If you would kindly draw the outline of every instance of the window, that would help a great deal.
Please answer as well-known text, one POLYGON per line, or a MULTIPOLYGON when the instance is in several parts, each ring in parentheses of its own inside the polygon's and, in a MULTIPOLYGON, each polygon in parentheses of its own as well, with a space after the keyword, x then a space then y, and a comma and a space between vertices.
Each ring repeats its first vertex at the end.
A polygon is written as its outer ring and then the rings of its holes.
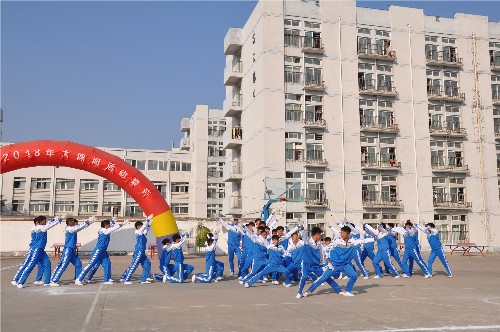
POLYGON ((442 38, 442 42, 445 43, 451 44, 455 44, 456 40, 455 38, 443 37, 442 38))
POLYGON ((121 210, 121 203, 119 202, 108 202, 104 201, 103 204, 102 211, 103 215, 107 215, 118 216, 121 210))
POLYGON ((223 183, 208 183, 207 186, 207 198, 216 199, 221 199, 225 197, 225 184, 223 183))
POLYGON ((300 26, 300 21, 298 20, 285 19, 284 22, 285 25, 292 26, 298 26, 296 27, 300 26))
POLYGON ((305 97, 305 101, 308 102, 322 102, 323 97, 321 96, 310 95, 306 95, 305 97))
POLYGON ((31 189, 50 189, 51 179, 47 178, 35 178, 31 180, 31 189))
POLYGON ((13 200, 12 203, 12 212, 15 213, 23 213, 24 211, 24 200, 13 200))
POLYGON ((358 65, 358 69, 363 70, 372 70, 373 68, 373 64, 363 63, 359 63, 358 65))
POLYGON ((362 106, 374 106, 374 100, 372 100, 360 99, 359 101, 359 105, 362 106))
POLYGON ((182 165, 182 171, 185 171, 190 172, 191 170, 191 163, 187 163, 183 162, 182 165))
POLYGON ((163 170, 167 169, 167 161, 148 160, 148 170, 163 170))
POLYGON ((189 209, 188 208, 188 204, 186 203, 172 203, 171 206, 172 210, 174 214, 188 214, 189 209))
POLYGON ((308 212, 307 215, 307 219, 309 220, 320 219, 324 219, 324 213, 320 213, 308 212))
POLYGON ((378 214, 376 213, 363 213, 363 219, 366 220, 378 220, 379 218, 378 214))
POLYGON ((99 180, 88 180, 82 179, 80 185, 80 190, 83 191, 98 190, 99 180))
POLYGON ((30 212, 49 212, 49 201, 31 201, 30 204, 30 212))
POLYGON ((98 202, 94 201, 80 201, 79 208, 79 213, 86 214, 92 214, 97 213, 98 207, 98 202))
POLYGON ((317 65, 321 65, 321 59, 319 58, 310 58, 306 57, 304 61, 306 64, 317 65))
POLYGON ((376 182, 377 180, 377 176, 375 175, 363 175, 363 181, 365 181, 376 182))
POLYGON ((140 170, 145 170, 146 168, 146 161, 144 160, 140 160, 126 159, 124 160, 132 166, 140 170))
POLYGON ((299 66, 286 66, 284 67, 285 73, 285 82, 290 83, 300 83, 301 79, 301 67, 299 66))
POLYGON ((396 182, 397 177, 396 176, 388 175, 383 175, 382 178, 382 182, 396 182))
POLYGON ((14 189, 24 189, 26 184, 26 178, 22 177, 16 177, 15 176, 13 185, 14 189))
POLYGON ((313 179, 320 180, 324 179, 324 173, 322 172, 308 172, 307 175, 307 179, 313 179))
POLYGON ((376 138, 375 137, 371 137, 364 136, 360 137, 360 142, 363 143, 375 143, 376 138))
POLYGON ((107 180, 105 180, 103 184, 103 190, 106 191, 120 191, 120 187, 112 182, 107 180))
POLYGON ((69 212, 73 212, 74 206, 74 202, 72 201, 63 201, 59 202, 55 202, 55 212, 65 212, 65 213, 69 212))
POLYGON ((323 135, 321 134, 315 134, 309 133, 307 134, 306 135, 306 140, 313 140, 322 141, 323 139, 323 135))
POLYGON ((170 170, 173 171, 180 171, 181 169, 181 162, 177 161, 171 161, 170 164, 170 170))
POLYGON ((301 104, 294 104, 289 103, 285 104, 285 120, 287 121, 291 121, 298 122, 302 121, 302 115, 301 104))
POLYGON ((56 189, 65 190, 74 190, 75 184, 75 180, 61 179, 56 179, 56 189))
POLYGON ((395 139, 393 138, 380 138, 380 143, 383 144, 395 144, 395 139))
POLYGON ((454 78, 458 78, 458 72, 456 72, 444 71, 444 76, 447 77, 454 78))
POLYGON ((437 42, 438 37, 436 36, 432 36, 426 35, 425 37, 425 41, 436 42, 437 42))
POLYGON ((301 173, 299 172, 286 172, 286 178, 295 178, 300 179, 301 177, 301 173))
POLYGON ((286 93, 285 95, 285 99, 288 100, 301 101, 301 99, 302 95, 300 94, 294 94, 286 93))
POLYGON ((287 62, 299 64, 301 63, 301 58, 299 57, 285 56, 284 58, 285 62, 287 62))
POLYGON ((302 138, 302 134, 301 133, 285 132, 285 138, 288 139, 300 139, 302 138))
POLYGON ((387 31, 383 30, 376 30, 376 35, 378 36, 389 37, 390 35, 391 34, 387 31))
POLYGON ((305 27, 308 28, 320 29, 320 23, 310 22, 306 22, 308 21, 304 22, 305 27))
POLYGON ((189 191, 189 183, 172 183, 171 187, 172 189, 172 193, 188 193, 189 191))
POLYGON ((387 101, 381 100, 383 101, 379 101, 378 104, 379 107, 388 108, 392 108, 393 106, 393 102, 391 101, 387 101))
POLYGON ((358 33, 361 34, 366 34, 370 35, 371 34, 371 30, 366 28, 358 28, 358 33))
POLYGON ((381 71, 390 72, 392 71, 392 67, 387 65, 383 66, 384 65, 377 65, 377 71, 381 71))
POLYGON ((132 217, 142 217, 143 215, 143 211, 140 206, 136 203, 127 203, 127 205, 125 211, 125 216, 132 217))
POLYGON ((222 205, 220 204, 207 204, 207 218, 214 218, 221 217, 222 215, 222 205))

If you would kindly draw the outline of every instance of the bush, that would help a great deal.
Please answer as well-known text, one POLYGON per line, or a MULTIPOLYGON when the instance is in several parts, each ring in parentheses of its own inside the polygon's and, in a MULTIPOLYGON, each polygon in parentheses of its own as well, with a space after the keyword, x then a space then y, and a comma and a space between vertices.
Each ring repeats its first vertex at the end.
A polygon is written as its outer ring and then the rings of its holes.
POLYGON ((211 231, 210 229, 200 224, 197 228, 196 245, 196 246, 200 247, 204 247, 207 239, 207 233, 208 235, 211 231))

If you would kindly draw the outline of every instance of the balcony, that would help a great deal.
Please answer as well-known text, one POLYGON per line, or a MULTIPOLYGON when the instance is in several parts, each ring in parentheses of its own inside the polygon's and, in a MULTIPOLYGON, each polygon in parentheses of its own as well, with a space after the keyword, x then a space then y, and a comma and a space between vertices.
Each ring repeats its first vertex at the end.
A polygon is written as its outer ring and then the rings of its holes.
POLYGON ((500 71, 500 57, 496 57, 492 59, 491 60, 490 64, 491 66, 491 70, 494 71, 500 71))
POLYGON ((326 128, 326 121, 323 119, 307 118, 303 120, 304 126, 303 125, 304 128, 317 129, 322 129, 326 128))
POLYGON ((227 86, 235 86, 239 84, 243 76, 243 66, 241 61, 234 61, 236 62, 231 62, 226 65, 226 67, 224 71, 224 85, 227 86))
POLYGON ((427 64, 430 65, 442 66, 451 67, 462 67, 462 58, 459 58, 457 54, 453 53, 438 51, 427 51, 426 56, 427 64))
POLYGON ((227 130, 225 131, 223 135, 223 148, 226 149, 232 149, 239 148, 242 144, 242 128, 240 127, 234 127, 227 130))
POLYGON ((446 193, 433 193, 433 204, 435 209, 472 209, 472 203, 466 201, 466 197, 465 194, 454 193, 450 194, 446 193))
POLYGON ((400 208, 404 206, 397 196, 398 193, 385 191, 381 192, 375 191, 370 191, 362 190, 362 201, 363 207, 370 208, 400 208))
POLYGON ((326 87, 324 83, 322 75, 314 74, 310 74, 306 73, 305 76, 304 86, 304 90, 323 91, 327 88, 326 87))
POLYGON ((318 37, 303 37, 302 44, 302 50, 303 52, 312 53, 316 53, 320 54, 324 53, 324 48, 322 43, 322 39, 318 37))
POLYGON ((241 215, 242 211, 242 197, 240 196, 230 196, 229 199, 229 214, 234 215, 241 215))
POLYGON ((359 58, 372 59, 392 61, 396 60, 396 52, 384 48, 383 45, 375 44, 375 45, 364 43, 358 43, 357 50, 358 56, 359 58))
POLYGON ((468 165, 463 165, 463 157, 455 157, 435 156, 431 156, 431 164, 433 172, 441 172, 464 173, 468 173, 469 171, 468 165))
POLYGON ((500 139, 500 126, 494 126, 494 129, 495 139, 500 139))
POLYGON ((362 116, 360 120, 360 130, 363 132, 376 132, 395 133, 399 133, 399 128, 398 124, 395 124, 393 119, 388 117, 384 117, 362 116))
POLYGON ((493 94, 492 97, 492 101, 493 105, 498 106, 500 106, 500 94, 493 94))
POLYGON ((242 41, 242 29, 238 28, 230 28, 227 33, 224 39, 224 54, 227 55, 236 55, 240 53, 243 44, 242 41))
POLYGON ((295 84, 301 83, 301 73, 299 72, 285 71, 284 74, 284 79, 285 83, 297 83, 295 84))
POLYGON ((324 152, 321 150, 306 150, 306 156, 304 160, 306 168, 307 167, 325 167, 327 166, 327 162, 325 158, 324 157, 324 152))
POLYGON ((460 137, 465 137, 467 134, 465 128, 461 128, 459 122, 452 122, 454 121, 449 122, 431 121, 429 129, 431 136, 437 136, 460 137))
POLYGON ((180 146, 181 150, 189 150, 190 148, 190 138, 188 137, 184 137, 181 139, 180 146))
POLYGON ((361 169, 386 170, 401 170, 401 163, 397 161, 396 154, 383 154, 378 157, 377 154, 368 153, 368 154, 362 152, 361 169))
POLYGON ((397 96, 397 92, 391 81, 378 80, 370 79, 366 79, 362 78, 358 80, 359 88, 359 94, 363 95, 382 96, 390 96, 394 97, 397 96))
POLYGON ((243 107, 243 100, 242 94, 237 94, 233 96, 228 96, 224 101, 223 108, 226 112, 224 116, 227 117, 233 117, 238 115, 242 113, 243 107))
POLYGON ((442 101, 461 102, 465 101, 465 93, 460 93, 458 87, 451 87, 447 86, 443 89, 439 86, 427 86, 427 92, 429 101, 430 100, 442 101))
POLYGON ((190 118, 183 118, 181 121, 181 132, 189 132, 190 130, 190 118))
POLYGON ((304 195, 304 202, 306 207, 327 207, 328 205, 328 199, 326 199, 326 195, 324 190, 320 189, 306 189, 304 195))
POLYGON ((225 165, 223 175, 223 180, 226 182, 232 182, 241 181, 242 179, 242 164, 239 162, 233 162, 225 165))

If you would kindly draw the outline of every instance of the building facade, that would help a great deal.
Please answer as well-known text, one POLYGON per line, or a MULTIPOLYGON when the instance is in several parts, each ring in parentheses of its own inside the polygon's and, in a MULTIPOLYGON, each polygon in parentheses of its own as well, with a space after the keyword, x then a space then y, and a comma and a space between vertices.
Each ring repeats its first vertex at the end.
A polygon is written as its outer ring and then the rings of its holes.
POLYGON ((392 6, 386 11, 356 7, 355 1, 291 1, 259 1, 244 27, 229 30, 224 41, 226 98, 223 109, 228 119, 223 141, 228 165, 235 166, 238 174, 226 180, 226 199, 239 204, 229 204, 224 212, 239 216, 258 216, 271 183, 285 183, 286 215, 288 224, 300 219, 311 225, 319 225, 344 218, 357 222, 404 221, 435 222, 444 242, 471 241, 499 246, 499 231, 499 160, 495 166, 495 155, 499 156, 500 94, 500 23, 489 22, 487 17, 457 13, 453 18, 428 17, 419 9, 392 6))

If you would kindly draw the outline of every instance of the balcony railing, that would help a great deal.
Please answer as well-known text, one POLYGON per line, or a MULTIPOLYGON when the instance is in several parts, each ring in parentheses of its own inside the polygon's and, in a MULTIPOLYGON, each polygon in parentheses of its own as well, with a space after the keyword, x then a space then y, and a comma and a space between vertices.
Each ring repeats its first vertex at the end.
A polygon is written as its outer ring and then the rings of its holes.
POLYGON ((322 39, 318 37, 303 37, 302 44, 302 48, 304 52, 320 53, 324 53, 324 48, 322 43, 322 39))
POLYGON ((371 191, 363 190, 362 195, 363 207, 374 207, 378 208, 389 207, 399 208, 402 206, 402 202, 398 198, 397 193, 385 191, 380 192, 376 191, 371 191))
POLYGON ((305 84, 305 89, 323 90, 326 88, 323 79, 322 75, 316 74, 310 74, 306 73, 305 75, 305 79, 304 86, 305 84))
POLYGON ((237 139, 241 140, 242 138, 242 128, 240 127, 234 127, 232 128, 231 129, 231 138, 233 139, 237 139))
POLYGON ((446 52, 440 51, 427 51, 426 54, 426 59, 428 64, 429 64, 458 67, 462 66, 462 58, 459 58, 457 54, 455 53, 446 52))
POLYGON ((322 165, 326 165, 326 161, 324 158, 324 154, 323 150, 306 150, 306 155, 305 160, 306 164, 315 165, 313 164, 322 165))
POLYGON ((287 161, 302 162, 303 160, 303 150, 301 149, 286 149, 285 152, 285 157, 287 161))
POLYGON ((181 150, 189 150, 190 146, 190 138, 188 137, 183 137, 181 140, 181 150))
POLYGON ((242 197, 240 196, 231 196, 229 200, 230 206, 230 210, 241 210, 242 206, 242 197))
POLYGON ((399 125, 395 124, 393 119, 388 117, 365 116, 361 116, 360 123, 361 130, 380 132, 399 132, 399 125))
POLYGON ((493 104, 496 105, 500 105, 500 94, 494 93, 492 96, 493 104))
POLYGON ((442 170, 442 171, 459 172, 469 172, 468 165, 463 164, 463 157, 457 157, 435 156, 431 156, 431 165, 433 170, 437 171, 442 170))
POLYGON ((306 206, 327 206, 328 204, 328 200, 326 199, 326 195, 324 190, 318 189, 307 189, 305 190, 304 201, 306 206))
POLYGON ((397 95, 396 87, 393 87, 393 81, 368 79, 360 78, 358 81, 359 86, 360 94, 383 95, 388 95, 393 96, 397 95))
POLYGON ((320 119, 311 118, 307 117, 309 118, 304 119, 304 127, 310 127, 321 128, 325 128, 326 126, 326 122, 325 120, 320 118, 320 119))
POLYGON ((492 60, 491 58, 490 66, 491 64, 491 70, 500 70, 500 56, 496 57, 495 56, 492 60))
POLYGON ((443 122, 439 121, 431 121, 429 129, 431 134, 442 135, 447 135, 465 136, 466 134, 466 129, 460 126, 460 122, 448 121, 443 122))
POLYGON ((443 90, 441 86, 432 86, 428 85, 427 88, 428 98, 431 100, 437 100, 460 101, 465 101, 465 93, 460 93, 459 88, 457 87, 445 86, 443 90))
POLYGON ((466 194, 452 193, 451 194, 445 193, 433 193, 433 203, 435 208, 446 208, 469 209, 472 207, 472 203, 466 201, 466 194))
POLYGON ((226 97, 223 107, 226 113, 225 114, 226 117, 231 117, 235 115, 237 115, 242 111, 243 101, 243 97, 241 93, 239 93, 235 95, 231 97, 231 96, 226 97))
POLYGON ((401 163, 397 161, 397 158, 395 154, 383 154, 379 155, 375 153, 366 153, 362 155, 361 166, 363 168, 370 168, 397 169, 401 169, 401 163))
POLYGON ((366 58, 372 58, 379 59, 392 60, 396 59, 396 52, 391 50, 388 48, 384 48, 384 46, 379 44, 375 44, 375 45, 367 43, 358 43, 357 52, 359 57, 366 58))
POLYGON ((500 126, 494 126, 494 130, 495 136, 496 139, 500 138, 500 126))

